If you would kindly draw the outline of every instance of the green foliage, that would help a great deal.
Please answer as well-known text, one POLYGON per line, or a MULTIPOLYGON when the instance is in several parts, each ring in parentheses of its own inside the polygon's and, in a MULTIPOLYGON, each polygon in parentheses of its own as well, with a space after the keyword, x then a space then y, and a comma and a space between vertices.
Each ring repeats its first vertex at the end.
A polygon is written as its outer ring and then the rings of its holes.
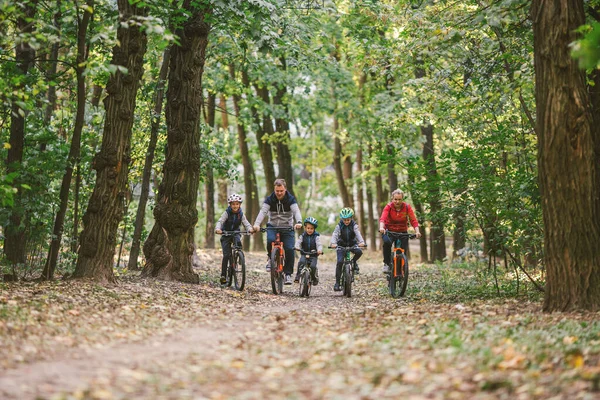
POLYGON ((579 64, 582 69, 593 69, 600 68, 600 22, 593 22, 592 24, 583 26, 578 30, 585 35, 583 38, 575 42, 572 51, 572 56, 578 60, 579 64))

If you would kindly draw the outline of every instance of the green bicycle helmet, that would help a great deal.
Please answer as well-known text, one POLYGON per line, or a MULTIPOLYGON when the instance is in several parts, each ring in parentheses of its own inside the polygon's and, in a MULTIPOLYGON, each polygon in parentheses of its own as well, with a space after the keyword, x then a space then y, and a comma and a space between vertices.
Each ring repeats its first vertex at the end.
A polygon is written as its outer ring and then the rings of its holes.
POLYGON ((343 219, 351 218, 354 214, 354 212, 352 208, 346 207, 340 211, 339 217, 343 219))
POLYGON ((306 225, 308 223, 314 226, 315 230, 318 226, 318 220, 313 217, 308 217, 304 219, 304 225, 306 225))

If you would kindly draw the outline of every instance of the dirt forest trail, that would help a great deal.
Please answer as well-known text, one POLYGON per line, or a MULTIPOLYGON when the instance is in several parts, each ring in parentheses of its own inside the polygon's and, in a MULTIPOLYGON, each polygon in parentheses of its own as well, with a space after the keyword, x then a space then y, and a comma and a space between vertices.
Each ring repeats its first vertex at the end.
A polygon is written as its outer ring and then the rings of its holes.
MULTIPOLYGON (((267 274, 263 271, 265 255, 248 253, 248 288, 242 293, 218 286, 218 252, 202 251, 201 285, 146 281, 125 277, 113 289, 93 285, 74 289, 61 282, 42 289, 34 286, 5 291, 0 298, 8 313, 20 305, 29 304, 37 313, 21 311, 21 323, 1 321, 0 398, 5 399, 354 399, 404 398, 408 399, 599 398, 592 379, 560 357, 537 361, 538 355, 519 339, 535 341, 535 336, 565 317, 540 314, 540 303, 512 299, 467 303, 430 300, 416 290, 441 276, 429 274, 423 266, 413 266, 414 285, 406 299, 392 300, 386 293, 378 255, 368 251, 360 265, 361 272, 350 300, 333 291, 333 254, 328 254, 319 262, 321 283, 312 289, 311 298, 299 298, 296 285, 284 287, 283 296, 272 295, 267 274)), ((589 368, 583 371, 592 375, 599 357, 593 346, 580 350, 589 368)), ((566 316, 575 324, 585 322, 590 328, 598 314, 566 316)), ((556 341, 566 340, 559 331, 556 341)))

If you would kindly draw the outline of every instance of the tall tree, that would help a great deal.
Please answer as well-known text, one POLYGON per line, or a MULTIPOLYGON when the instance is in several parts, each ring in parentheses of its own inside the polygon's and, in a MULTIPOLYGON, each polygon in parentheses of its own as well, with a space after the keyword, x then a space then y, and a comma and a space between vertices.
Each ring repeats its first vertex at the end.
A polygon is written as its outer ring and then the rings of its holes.
POLYGON ((271 116, 266 110, 270 103, 269 89, 263 85, 255 83, 254 87, 258 95, 262 100, 264 104, 262 115, 262 125, 257 110, 256 111, 256 123, 257 127, 256 132, 257 141, 262 162, 265 176, 266 189, 267 193, 271 191, 276 177, 273 162, 272 146, 269 140, 272 136, 274 132, 271 116))
POLYGON ((147 14, 146 4, 139 2, 132 5, 129 0, 118 0, 120 23, 117 32, 118 43, 113 50, 112 64, 126 69, 126 71, 118 70, 110 77, 106 87, 107 96, 104 100, 106 114, 101 148, 94 158, 94 168, 96 172, 96 182, 83 219, 84 228, 80 237, 80 248, 76 268, 73 276, 79 278, 87 277, 100 281, 114 281, 113 266, 118 226, 123 217, 127 193, 129 189, 128 180, 129 167, 131 159, 131 141, 137 92, 143 72, 143 58, 146 51, 147 35, 140 27, 147 14))
POLYGON ((598 177, 599 171, 598 137, 596 128, 600 122, 598 115, 594 115, 590 96, 587 90, 585 73, 579 69, 575 60, 571 58, 570 46, 577 38, 577 29, 585 23, 584 4, 583 0, 533 0, 531 11, 534 35, 534 59, 536 79, 536 118, 538 141, 538 175, 541 194, 544 225, 544 259, 547 275, 544 311, 558 311, 582 309, 591 310, 600 310, 600 254, 597 249, 600 242, 600 190, 598 177))
MULTIPOLYGON (((37 0, 24 1, 22 12, 16 19, 16 30, 19 36, 16 43, 15 52, 15 83, 14 92, 21 92, 26 88, 28 72, 34 67, 35 51, 29 41, 34 29, 34 18, 37 7, 37 0)), ((21 203, 22 188, 18 179, 15 183, 18 190, 9 220, 9 224, 4 227, 5 236, 4 245, 4 253, 11 265, 24 264, 26 256, 26 239, 24 225, 23 205, 21 203)), ((18 171, 22 167, 25 139, 25 127, 26 113, 15 99, 11 105, 11 118, 9 146, 6 162, 7 175, 18 171)))
MULTIPOLYGON (((214 202, 215 192, 214 168, 207 162, 206 171, 205 187, 206 207, 206 217, 205 238, 205 242, 204 246, 211 249, 215 247, 215 234, 214 230, 215 210, 214 202)), ((205 121, 212 131, 215 129, 216 103, 216 94, 209 92, 207 98, 207 107, 205 121)))
MULTIPOLYGON (((287 190, 294 195, 294 189, 292 159, 291 153, 289 148, 290 140, 290 132, 289 115, 287 95, 287 86, 285 82, 279 82, 276 88, 273 98, 273 102, 274 106, 279 108, 279 114, 275 119, 275 123, 277 135, 276 149, 277 151, 278 177, 286 179, 287 190)), ((282 72, 287 70, 286 58, 282 56, 279 59, 282 72)))
POLYGON ((93 14, 94 0, 89 0, 83 10, 83 15, 78 22, 77 39, 77 52, 75 69, 77 82, 77 108, 73 133, 65 171, 63 176, 59 198, 60 202, 54 221, 52 240, 51 241, 46 263, 42 273, 42 277, 49 280, 53 278, 57 262, 59 250, 61 245, 65 218, 69 200, 69 195, 73 172, 79 161, 81 150, 81 137, 84 124, 85 111, 86 107, 86 85, 84 73, 86 72, 86 62, 88 55, 88 27, 93 14))
POLYGON ((150 182, 152 174, 152 170, 158 138, 163 105, 165 84, 169 68, 170 50, 168 46, 163 53, 162 62, 154 95, 154 107, 150 131, 150 138, 147 149, 144 164, 142 175, 142 183, 140 197, 137 210, 128 265, 128 270, 138 270, 138 259, 140 251, 142 233, 144 225, 146 208, 149 196, 150 188, 150 182))
POLYGON ((193 0, 185 0, 181 7, 189 17, 174 31, 179 38, 180 44, 172 47, 170 57, 166 112, 167 131, 167 149, 163 172, 163 179, 159 187, 158 198, 154 211, 155 223, 149 236, 144 245, 146 264, 142 272, 143 276, 194 283, 199 283, 199 277, 192 269, 192 258, 195 247, 194 236, 194 228, 198 220, 196 205, 198 193, 200 164, 200 136, 199 125, 201 114, 202 90, 202 76, 210 26, 206 19, 211 10, 193 0))

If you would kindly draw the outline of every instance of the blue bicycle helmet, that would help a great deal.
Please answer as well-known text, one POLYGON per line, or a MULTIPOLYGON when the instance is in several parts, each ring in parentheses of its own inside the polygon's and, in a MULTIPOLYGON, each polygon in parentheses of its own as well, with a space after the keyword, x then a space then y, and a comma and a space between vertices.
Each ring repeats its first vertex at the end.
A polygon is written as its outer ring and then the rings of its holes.
POLYGON ((315 230, 318 226, 318 220, 313 217, 308 217, 304 219, 304 225, 306 225, 308 223, 314 226, 315 230))
POLYGON ((340 211, 339 217, 343 219, 351 218, 354 214, 354 212, 352 208, 346 207, 340 211))

